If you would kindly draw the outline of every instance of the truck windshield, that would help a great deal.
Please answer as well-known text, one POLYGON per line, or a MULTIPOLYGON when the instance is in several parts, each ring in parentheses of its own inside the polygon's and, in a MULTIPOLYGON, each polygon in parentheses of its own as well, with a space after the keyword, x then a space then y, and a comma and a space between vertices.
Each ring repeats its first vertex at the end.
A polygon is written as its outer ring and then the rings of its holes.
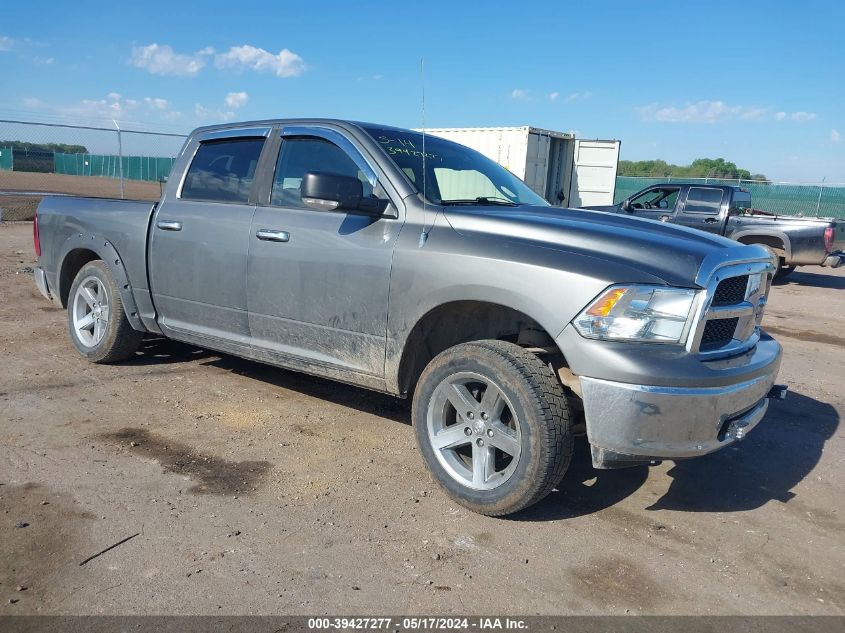
POLYGON ((504 206, 529 205, 550 206, 547 202, 533 191, 522 181, 503 167, 474 150, 453 142, 429 135, 425 136, 425 161, 423 155, 423 135, 417 132, 368 126, 363 129, 379 144, 390 158, 430 203, 447 205, 470 204, 504 206))

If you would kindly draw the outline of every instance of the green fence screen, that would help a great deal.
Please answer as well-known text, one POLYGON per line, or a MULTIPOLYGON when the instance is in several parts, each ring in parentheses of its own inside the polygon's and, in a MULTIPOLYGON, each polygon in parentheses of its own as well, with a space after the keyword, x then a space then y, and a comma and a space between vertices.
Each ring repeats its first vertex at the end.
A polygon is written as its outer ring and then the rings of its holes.
MULTIPOLYGON (((112 155, 77 154, 54 153, 54 172, 60 174, 117 178, 121 177, 121 170, 120 157, 112 155)), ((122 174, 125 179, 134 180, 159 181, 169 176, 175 158, 144 156, 124 156, 122 160, 122 174)))
MULTIPOLYGON (((786 183, 767 183, 756 181, 747 181, 711 179, 681 179, 676 178, 675 182, 694 182, 702 184, 723 184, 741 186, 751 193, 754 208, 778 214, 826 217, 845 218, 845 186, 832 186, 786 183)), ((660 178, 620 176, 616 180, 615 203, 620 202, 646 187, 658 183, 671 183, 673 179, 666 177, 660 178)))
POLYGON ((7 170, 11 171, 13 168, 13 149, 10 147, 0 147, 0 170, 7 170))

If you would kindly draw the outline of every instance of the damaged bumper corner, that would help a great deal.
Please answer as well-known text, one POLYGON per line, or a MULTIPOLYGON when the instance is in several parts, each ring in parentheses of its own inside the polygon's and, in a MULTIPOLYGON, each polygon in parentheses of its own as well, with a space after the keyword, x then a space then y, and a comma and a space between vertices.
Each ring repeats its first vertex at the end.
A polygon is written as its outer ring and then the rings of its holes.
POLYGON ((744 438, 763 418, 767 410, 770 398, 784 399, 787 387, 774 384, 781 359, 781 348, 774 340, 760 341, 763 348, 757 351, 765 357, 765 371, 761 372, 758 364, 753 378, 739 380, 733 384, 714 387, 667 387, 630 384, 585 377, 581 379, 588 438, 591 445, 594 468, 613 468, 639 465, 667 459, 682 459, 707 454, 744 438))

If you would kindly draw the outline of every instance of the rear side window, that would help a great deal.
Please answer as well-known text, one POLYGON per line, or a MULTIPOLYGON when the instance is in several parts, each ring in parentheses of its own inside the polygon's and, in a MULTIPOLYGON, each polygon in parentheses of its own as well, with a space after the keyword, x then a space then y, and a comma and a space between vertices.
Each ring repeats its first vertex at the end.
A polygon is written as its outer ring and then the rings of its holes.
POLYGON ((264 142, 264 138, 237 138, 202 142, 188 170, 181 194, 181 199, 236 203, 247 203, 259 158, 264 142))
POLYGON ((732 199, 731 208, 743 213, 752 209, 752 204, 751 195, 746 192, 735 192, 732 199))
POLYGON ((691 187, 688 193, 684 211, 687 213, 697 213, 718 214, 722 198, 722 190, 718 189, 698 187, 691 187))

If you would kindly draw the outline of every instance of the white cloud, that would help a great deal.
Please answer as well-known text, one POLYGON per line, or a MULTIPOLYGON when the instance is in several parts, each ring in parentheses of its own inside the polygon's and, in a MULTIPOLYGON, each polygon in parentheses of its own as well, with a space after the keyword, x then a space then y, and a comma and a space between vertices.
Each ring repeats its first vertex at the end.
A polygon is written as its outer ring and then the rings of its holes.
POLYGON ((588 91, 584 92, 575 92, 571 93, 564 98, 564 102, 569 103, 578 100, 584 100, 589 99, 592 95, 592 93, 588 91))
POLYGON ((778 112, 777 112, 775 116, 778 121, 784 120, 786 118, 787 114, 786 112, 780 111, 778 112))
POLYGON ((52 65, 56 60, 52 57, 43 57, 37 56, 33 58, 33 63, 40 65, 52 65))
POLYGON ((215 66, 222 69, 244 70, 248 69, 260 72, 271 72, 279 77, 288 77, 300 75, 305 69, 304 60, 298 55, 287 49, 283 49, 275 55, 266 50, 249 45, 230 47, 228 52, 215 55, 215 66))
POLYGON ((5 51, 10 51, 14 46, 15 40, 9 37, 5 36, 0 36, 0 52, 5 51))
POLYGON ((518 100, 528 100, 529 96, 527 91, 522 89, 514 89, 511 93, 511 98, 518 100))
POLYGON ((242 107, 248 102, 248 92, 241 92, 231 92, 227 94, 224 101, 226 106, 227 107, 234 110, 242 107))
POLYGON ((794 121, 805 122, 813 120, 817 118, 817 114, 813 112, 798 111, 790 114, 790 118, 794 121))
POLYGON ((652 104, 638 108, 643 120, 665 122, 712 123, 733 119, 752 120, 758 120, 764 118, 768 112, 767 108, 752 106, 730 105, 723 101, 702 100, 679 107, 673 106, 662 106, 658 104, 652 104))
POLYGON ((165 110, 169 109, 170 105, 169 101, 165 99, 161 98, 145 97, 144 101, 146 105, 155 110, 165 110))
POLYGON ((214 52, 209 46, 193 54, 184 54, 175 52, 171 46, 154 43, 147 46, 133 46, 130 62, 134 66, 145 69, 152 74, 170 76, 195 76, 206 64, 206 58, 214 52))
POLYGON ((224 122, 231 121, 235 116, 235 112, 228 110, 224 110, 205 107, 200 103, 195 104, 194 113, 198 122, 206 123, 207 122, 224 122))
POLYGON ((838 143, 842 140, 842 136, 840 132, 836 129, 832 129, 830 135, 831 142, 838 143))
POLYGON ((549 94, 548 96, 549 100, 553 101, 557 100, 559 96, 559 92, 555 91, 550 93, 549 94))

